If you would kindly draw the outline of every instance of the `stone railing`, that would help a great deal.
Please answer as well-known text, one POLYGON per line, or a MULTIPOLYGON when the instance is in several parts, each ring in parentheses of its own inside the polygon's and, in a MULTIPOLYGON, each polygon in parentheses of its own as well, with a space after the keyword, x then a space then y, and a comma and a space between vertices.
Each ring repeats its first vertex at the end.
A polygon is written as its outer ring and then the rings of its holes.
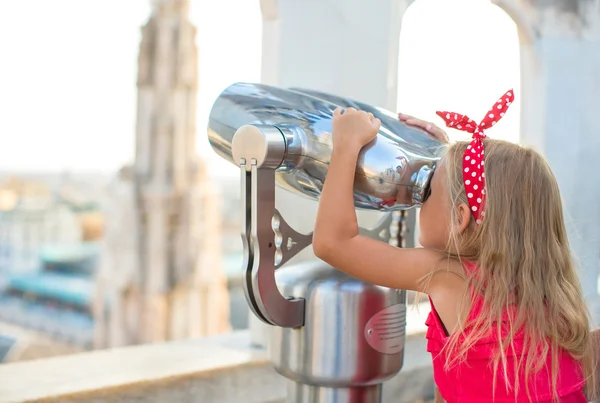
MULTIPOLYGON (((98 403, 116 402, 123 403, 213 403, 267 403, 284 402, 286 393, 286 380, 274 372, 268 361, 265 350, 251 347, 249 331, 240 331, 220 336, 196 340, 136 346, 90 352, 37 360, 0 365, 0 402, 41 402, 98 403)), ((384 385, 384 402, 397 403, 421 401, 430 399, 433 391, 430 359, 425 351, 425 337, 421 334, 414 334, 407 337, 403 371, 384 385)))

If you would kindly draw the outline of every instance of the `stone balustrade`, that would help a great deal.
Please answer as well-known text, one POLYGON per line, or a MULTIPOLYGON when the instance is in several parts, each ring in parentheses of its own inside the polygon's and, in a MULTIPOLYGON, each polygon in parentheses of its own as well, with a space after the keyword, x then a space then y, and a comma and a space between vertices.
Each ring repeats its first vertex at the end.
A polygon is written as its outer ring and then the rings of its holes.
MULTIPOLYGON (((103 350, 37 360, 0 365, 0 402, 31 402, 106 403, 110 402, 129 403, 213 403, 267 403, 284 402, 286 393, 286 381, 273 370, 263 349, 253 348, 250 344, 250 335, 247 330, 214 337, 194 340, 143 345, 103 350)), ((423 334, 414 334, 407 337, 404 367, 400 374, 384 384, 384 402, 397 403, 421 401, 432 398, 433 386, 430 359, 425 350, 425 339, 423 334)))

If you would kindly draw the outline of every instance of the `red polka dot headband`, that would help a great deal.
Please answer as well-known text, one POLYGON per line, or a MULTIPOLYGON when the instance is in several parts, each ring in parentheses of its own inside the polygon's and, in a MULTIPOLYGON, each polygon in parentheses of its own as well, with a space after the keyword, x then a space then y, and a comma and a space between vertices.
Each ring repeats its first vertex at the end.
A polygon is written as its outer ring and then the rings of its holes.
POLYGON ((514 91, 511 89, 504 94, 494 105, 479 124, 475 124, 475 122, 467 116, 451 112, 443 111, 436 112, 445 122, 448 127, 468 132, 473 134, 472 141, 465 151, 463 159, 463 177, 465 190, 470 207, 477 224, 480 224, 482 219, 485 214, 482 208, 484 202, 485 190, 484 153, 483 139, 486 137, 485 132, 486 129, 493 126, 504 116, 506 111, 514 100, 514 91))

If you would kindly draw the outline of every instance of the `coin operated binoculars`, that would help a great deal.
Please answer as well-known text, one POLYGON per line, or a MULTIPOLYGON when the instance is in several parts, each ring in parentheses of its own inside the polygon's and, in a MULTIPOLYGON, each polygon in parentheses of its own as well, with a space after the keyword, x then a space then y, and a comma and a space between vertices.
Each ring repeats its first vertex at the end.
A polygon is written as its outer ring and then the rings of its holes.
POLYGON ((421 131, 404 125, 390 112, 351 100, 320 92, 297 89, 284 89, 260 84, 238 83, 229 87, 217 98, 210 113, 208 130, 209 140, 215 152, 240 168, 242 206, 244 263, 244 291, 251 310, 260 320, 270 325, 269 357, 277 372, 289 379, 287 403, 381 403, 382 383, 399 372, 403 364, 406 317, 406 293, 402 291, 368 284, 340 272, 316 258, 309 262, 283 266, 296 254, 311 244, 313 234, 301 234, 289 226, 275 207, 275 185, 302 196, 318 200, 326 175, 332 149, 331 126, 333 111, 338 107, 353 107, 373 113, 382 123, 377 137, 360 152, 355 176, 354 201, 357 209, 382 211, 382 218, 375 228, 361 230, 361 234, 386 241, 399 232, 401 212, 421 204, 438 159, 441 144, 421 131))

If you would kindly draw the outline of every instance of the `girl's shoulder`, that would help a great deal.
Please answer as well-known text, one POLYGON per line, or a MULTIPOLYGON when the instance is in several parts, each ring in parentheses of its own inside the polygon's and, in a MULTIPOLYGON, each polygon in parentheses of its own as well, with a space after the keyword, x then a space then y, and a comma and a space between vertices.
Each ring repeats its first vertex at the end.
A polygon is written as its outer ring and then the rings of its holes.
POLYGON ((426 287, 432 310, 447 334, 450 335, 457 327, 461 320, 460 315, 464 319, 471 310, 471 298, 469 274, 460 260, 454 259, 448 259, 433 272, 426 287))
POLYGON ((472 279, 478 268, 474 263, 454 258, 449 257, 439 261, 438 265, 432 270, 429 280, 428 289, 428 294, 442 293, 446 295, 448 291, 459 291, 464 293, 465 287, 472 283, 472 279))

